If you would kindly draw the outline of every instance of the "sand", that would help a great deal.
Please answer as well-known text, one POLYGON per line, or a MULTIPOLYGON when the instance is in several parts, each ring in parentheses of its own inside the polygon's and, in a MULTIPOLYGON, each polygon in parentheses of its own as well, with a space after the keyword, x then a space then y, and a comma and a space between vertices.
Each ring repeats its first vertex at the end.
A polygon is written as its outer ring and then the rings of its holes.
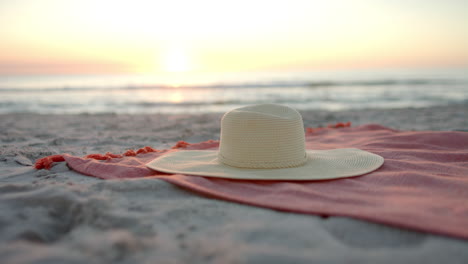
MULTIPOLYGON (((468 241, 413 231, 342 217, 322 217, 281 212, 223 201, 201 196, 157 179, 101 180, 81 175, 69 170, 65 163, 59 163, 50 170, 34 170, 31 166, 37 158, 53 154, 68 153, 76 155, 111 152, 118 153, 142 147, 168 148, 181 139, 191 143, 218 138, 220 114, 186 115, 129 115, 99 114, 65 115, 7 114, 0 117, 0 263, 278 263, 468 263, 468 241)), ((402 130, 455 130, 468 131, 468 104, 427 109, 367 110, 339 112, 310 111, 302 112, 306 126, 315 127, 337 122, 350 121, 354 124, 376 123, 402 130)))

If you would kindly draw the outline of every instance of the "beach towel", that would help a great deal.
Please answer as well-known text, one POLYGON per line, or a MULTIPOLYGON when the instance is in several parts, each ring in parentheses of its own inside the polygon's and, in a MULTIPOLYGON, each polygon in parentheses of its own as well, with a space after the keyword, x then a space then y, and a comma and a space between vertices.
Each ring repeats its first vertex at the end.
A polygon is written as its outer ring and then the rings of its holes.
POLYGON ((145 164, 153 159, 170 151, 183 151, 183 149, 217 149, 219 141, 210 141, 194 144, 180 142, 170 150, 158 150, 148 147, 118 155, 109 153, 88 155, 87 157, 79 157, 65 154, 52 156, 38 160, 35 167, 39 169, 49 167, 55 161, 66 161, 71 169, 83 174, 104 179, 120 179, 142 177, 154 177, 209 197, 288 212, 326 216, 337 216, 350 217, 420 231, 468 239, 468 132, 430 131, 399 131, 374 124, 351 127, 347 124, 339 124, 329 128, 313 129, 309 127, 306 131, 306 145, 307 149, 358 148, 380 155, 386 159, 384 165, 377 170, 368 174, 351 178, 320 181, 261 181, 237 180, 159 173, 147 168, 145 164))

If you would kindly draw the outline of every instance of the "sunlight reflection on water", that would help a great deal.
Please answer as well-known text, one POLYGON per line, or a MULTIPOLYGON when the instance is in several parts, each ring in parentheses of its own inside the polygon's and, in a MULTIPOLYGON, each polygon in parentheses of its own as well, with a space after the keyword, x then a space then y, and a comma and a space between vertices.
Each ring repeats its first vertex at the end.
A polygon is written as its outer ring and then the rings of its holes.
POLYGON ((8 80, 0 77, 0 113, 23 112, 54 113, 100 113, 104 112, 125 113, 177 113, 224 112, 233 108, 249 104, 272 103, 286 104, 301 110, 314 109, 336 111, 351 109, 421 107, 462 103, 468 103, 468 80, 461 78, 434 78, 430 75, 423 77, 406 76, 392 79, 378 75, 358 76, 353 79, 341 77, 319 79, 306 75, 287 78, 271 77, 250 75, 233 79, 204 84, 178 84, 174 81, 172 85, 150 84, 127 84, 122 76, 113 79, 109 77, 97 78, 95 83, 88 79, 80 84, 79 79, 59 77, 43 77, 38 79, 37 86, 33 86, 33 79, 8 80), (73 85, 62 85, 64 81, 73 85))

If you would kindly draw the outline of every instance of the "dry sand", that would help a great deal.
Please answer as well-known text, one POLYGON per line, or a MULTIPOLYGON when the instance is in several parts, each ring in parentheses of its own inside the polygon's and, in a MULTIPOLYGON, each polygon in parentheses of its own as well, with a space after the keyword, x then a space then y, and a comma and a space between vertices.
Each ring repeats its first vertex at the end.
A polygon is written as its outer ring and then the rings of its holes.
MULTIPOLYGON (((309 263, 468 263, 468 241, 411 231, 363 221, 339 217, 322 218, 317 216, 280 212, 207 198, 156 179, 101 180, 81 175, 69 170, 65 163, 59 163, 50 170, 35 171, 31 166, 37 158, 52 154, 69 153, 76 155, 111 152, 118 153, 145 146, 168 148, 179 140, 195 142, 219 138, 219 114, 189 115, 63 115, 9 114, 0 116, 0 263, 309 263)), ((367 110, 340 112, 302 112, 307 127, 315 127, 337 122, 350 121, 354 124, 377 123, 403 130, 457 130, 468 131, 468 104, 427 109, 367 110)))

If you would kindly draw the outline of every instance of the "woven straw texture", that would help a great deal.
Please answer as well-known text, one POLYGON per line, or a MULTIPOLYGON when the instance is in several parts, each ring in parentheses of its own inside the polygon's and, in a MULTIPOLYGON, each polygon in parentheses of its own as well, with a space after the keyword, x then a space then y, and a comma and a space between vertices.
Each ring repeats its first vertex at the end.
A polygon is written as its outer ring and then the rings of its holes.
POLYGON ((307 158, 305 151, 305 138, 303 127, 302 117, 297 111, 285 106, 270 104, 265 104, 236 109, 225 114, 222 120, 221 133, 221 142, 218 157, 221 162, 231 166, 245 168, 279 168, 294 167, 302 165, 306 162, 307 158))
POLYGON ((365 174, 379 168, 384 162, 382 157, 372 153, 353 148, 325 150, 305 150, 305 137, 302 118, 297 111, 286 106, 271 104, 244 107, 233 110, 224 115, 221 124, 221 135, 219 151, 179 151, 168 153, 148 163, 148 167, 158 171, 170 173, 240 179, 285 180, 316 180, 331 179, 355 176, 365 174))

